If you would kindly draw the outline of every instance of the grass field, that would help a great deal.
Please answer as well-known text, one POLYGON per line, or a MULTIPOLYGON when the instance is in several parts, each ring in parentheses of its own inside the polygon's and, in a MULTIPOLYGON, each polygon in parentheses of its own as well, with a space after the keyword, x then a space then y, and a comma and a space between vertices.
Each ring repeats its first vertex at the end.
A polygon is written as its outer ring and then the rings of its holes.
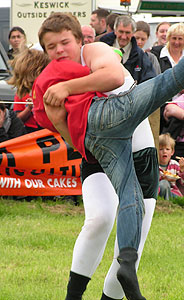
MULTIPOLYGON (((59 201, 55 202, 49 201, 45 202, 39 201, 33 201, 29 202, 6 199, 0 199, 0 258, 0 300, 64 300, 72 256, 73 247, 77 236, 83 224, 84 218, 83 205, 77 206, 59 201)), ((184 208, 163 200, 158 202, 150 232, 145 246, 138 273, 141 289, 147 300, 184 300, 184 286, 183 282, 184 264, 184 208)), ((85 300, 100 300, 104 279, 113 258, 113 249, 115 234, 115 227, 108 242, 104 256, 102 261, 89 284, 88 288, 83 298, 85 300)))

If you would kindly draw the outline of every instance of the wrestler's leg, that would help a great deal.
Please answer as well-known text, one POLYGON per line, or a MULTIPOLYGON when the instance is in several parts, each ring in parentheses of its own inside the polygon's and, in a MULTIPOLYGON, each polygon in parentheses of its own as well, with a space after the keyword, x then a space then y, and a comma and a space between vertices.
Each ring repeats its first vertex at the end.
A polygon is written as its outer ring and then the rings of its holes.
MULTIPOLYGON (((119 300, 123 298, 124 297, 124 293, 122 289, 121 285, 118 280, 116 275, 119 268, 119 264, 117 260, 117 259, 119 252, 117 240, 117 238, 115 242, 114 254, 114 258, 110 268, 104 282, 103 294, 101 298, 101 300, 106 300, 110 299, 114 300, 119 300)), ((156 201, 153 197, 149 199, 144 199, 145 209, 145 215, 143 219, 142 227, 141 238, 138 250, 138 259, 136 263, 136 269, 138 269, 138 267, 141 257, 145 242, 150 228, 154 211, 155 207, 156 201)))
POLYGON ((105 174, 101 172, 102 173, 96 173, 89 176, 85 179, 82 186, 82 190, 85 214, 85 221, 81 231, 77 239, 74 247, 72 265, 70 275, 70 280, 68 285, 67 300, 74 300, 82 299, 82 296, 90 279, 100 262, 102 258, 107 241, 113 227, 119 201, 111 182, 105 174))

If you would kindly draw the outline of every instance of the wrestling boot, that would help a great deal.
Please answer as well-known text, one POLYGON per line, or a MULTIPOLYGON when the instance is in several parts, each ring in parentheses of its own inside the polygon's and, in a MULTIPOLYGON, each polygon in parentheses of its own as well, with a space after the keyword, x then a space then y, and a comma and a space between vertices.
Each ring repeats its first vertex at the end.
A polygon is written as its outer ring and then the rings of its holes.
POLYGON ((137 260, 138 257, 136 249, 128 247, 120 250, 120 253, 117 259, 120 265, 120 267, 117 273, 117 278, 119 281, 124 291, 125 295, 128 300, 147 300, 141 294, 136 273, 135 264, 137 260))
POLYGON ((67 289, 67 294, 65 300, 82 300, 82 296, 86 289, 87 285, 90 280, 91 279, 87 277, 70 271, 70 275, 68 284, 67 289))

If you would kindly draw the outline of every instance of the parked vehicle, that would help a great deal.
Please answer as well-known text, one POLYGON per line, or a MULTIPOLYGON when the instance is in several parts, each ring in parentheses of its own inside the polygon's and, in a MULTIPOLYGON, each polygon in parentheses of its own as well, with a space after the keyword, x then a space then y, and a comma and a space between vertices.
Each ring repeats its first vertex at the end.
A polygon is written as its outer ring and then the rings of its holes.
MULTIPOLYGON (((11 68, 8 62, 8 57, 0 41, 0 100, 3 101, 7 102, 12 101, 13 103, 14 99, 14 96, 16 92, 16 89, 11 86, 7 84, 6 80, 11 76, 11 68)), ((7 103, 8 105, 6 106, 11 106, 7 103)))

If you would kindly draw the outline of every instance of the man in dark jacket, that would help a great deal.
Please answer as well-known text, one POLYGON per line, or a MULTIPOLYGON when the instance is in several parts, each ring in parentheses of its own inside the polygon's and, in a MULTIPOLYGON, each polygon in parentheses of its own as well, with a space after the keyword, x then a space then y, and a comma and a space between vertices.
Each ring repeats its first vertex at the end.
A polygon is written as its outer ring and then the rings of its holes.
POLYGON ((23 122, 17 117, 15 112, 12 111, 7 109, 4 104, 0 104, 0 143, 13 138, 23 135, 26 133, 23 122))
POLYGON ((136 29, 136 23, 131 17, 127 16, 120 16, 116 18, 114 26, 114 32, 109 33, 101 37, 100 41, 104 42, 111 46, 122 49, 123 55, 122 63, 127 70, 131 73, 132 77, 136 80, 138 84, 152 78, 156 76, 156 73, 150 60, 146 53, 142 49, 137 46, 136 39, 132 36, 136 29))
POLYGON ((106 19, 109 14, 109 12, 108 10, 99 8, 93 11, 92 11, 91 15, 91 19, 90 23, 91 27, 93 27, 95 31, 96 35, 97 36, 106 32, 106 19))

